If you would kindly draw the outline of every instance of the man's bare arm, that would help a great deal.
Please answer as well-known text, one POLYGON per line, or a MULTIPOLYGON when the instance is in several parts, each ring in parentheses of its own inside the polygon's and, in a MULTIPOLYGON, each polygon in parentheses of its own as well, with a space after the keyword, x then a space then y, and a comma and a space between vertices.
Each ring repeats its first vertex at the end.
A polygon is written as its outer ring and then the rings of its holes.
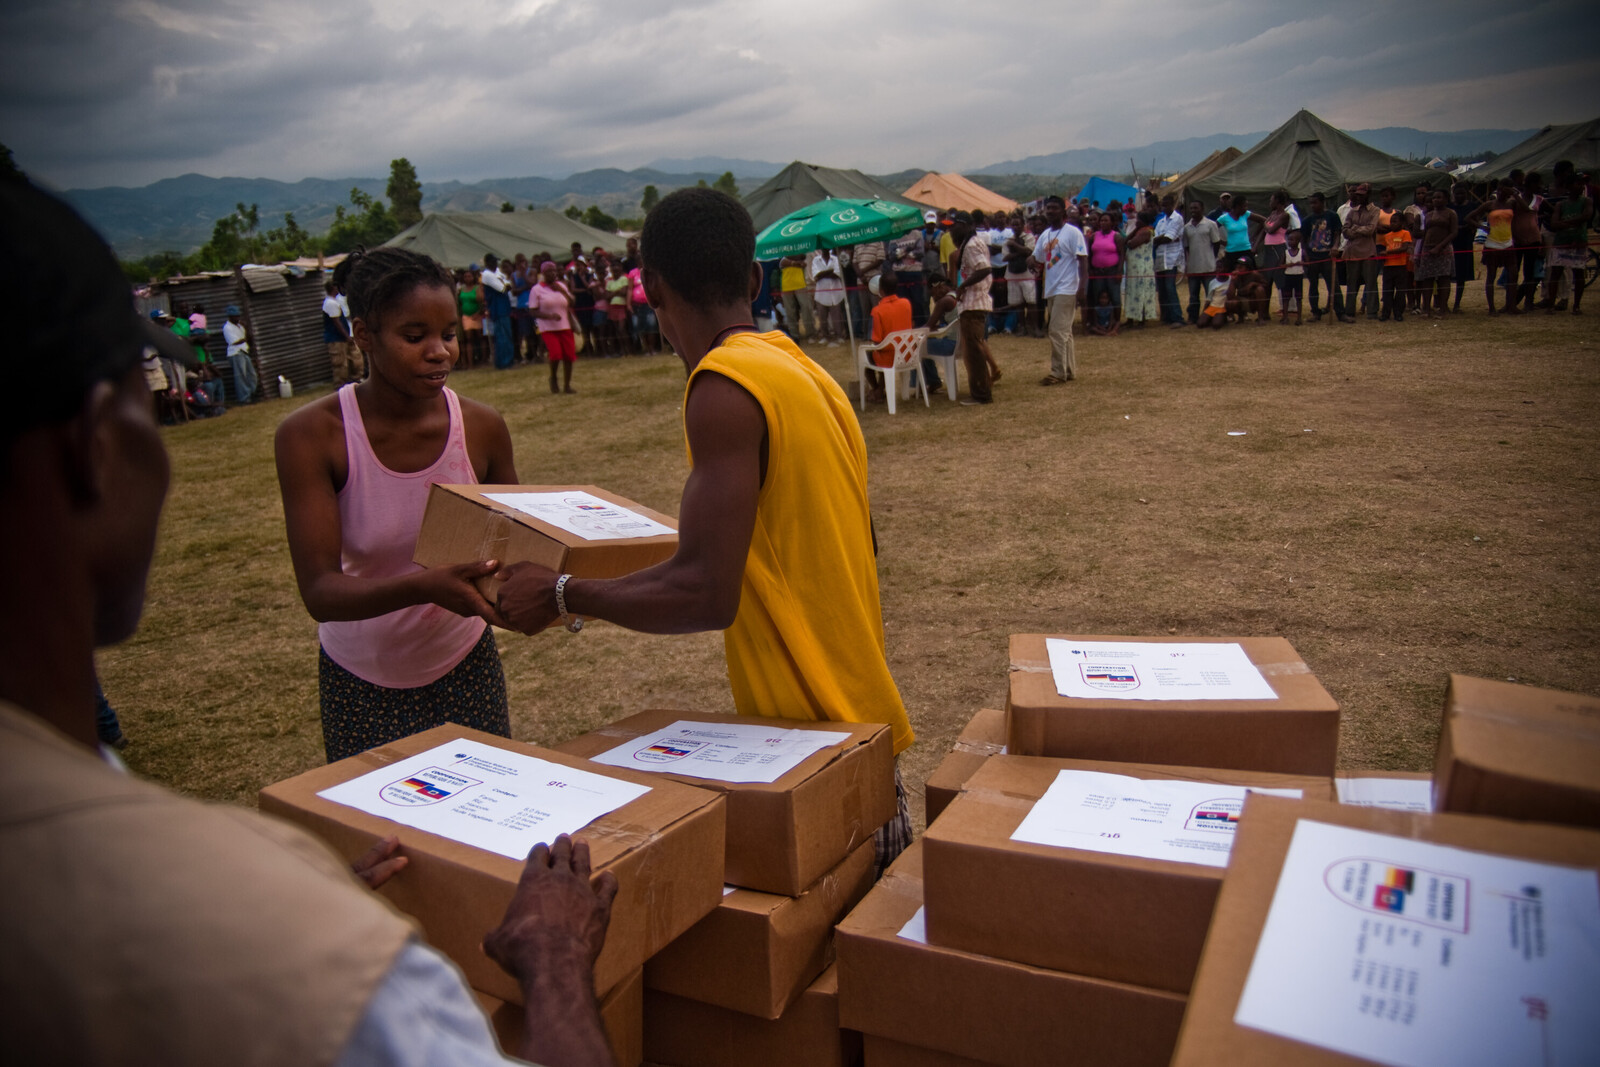
MULTIPOLYGON (((634 630, 653 633, 689 633, 728 628, 736 616, 763 475, 761 454, 767 426, 761 407, 749 393, 729 379, 710 371, 697 377, 686 402, 685 425, 695 465, 685 485, 680 509, 678 550, 672 558, 652 568, 616 579, 570 579, 563 592, 571 614, 604 619, 634 630)), ((528 634, 546 628, 559 617, 555 607, 553 572, 534 564, 520 563, 504 568, 499 603, 512 627, 528 634)))

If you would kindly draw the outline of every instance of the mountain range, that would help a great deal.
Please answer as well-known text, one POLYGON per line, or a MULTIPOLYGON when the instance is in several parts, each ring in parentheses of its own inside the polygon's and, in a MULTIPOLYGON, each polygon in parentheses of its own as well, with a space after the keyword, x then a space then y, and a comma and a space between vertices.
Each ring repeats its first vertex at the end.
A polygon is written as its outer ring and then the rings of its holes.
MULTIPOLYGON (((63 195, 105 236, 120 256, 135 258, 166 250, 190 252, 209 239, 216 219, 231 214, 238 203, 259 205, 262 230, 280 226, 290 211, 302 228, 317 234, 331 225, 337 205, 348 205, 352 187, 374 197, 384 197, 386 178, 309 178, 295 182, 188 174, 136 188, 114 187, 66 190, 63 195)), ((520 210, 533 205, 557 209, 594 204, 615 217, 638 217, 644 186, 654 184, 660 194, 732 171, 742 190, 748 193, 786 164, 717 156, 659 159, 637 169, 600 168, 560 178, 533 176, 422 183, 424 211, 495 211, 508 201, 520 210)), ((1098 174, 1127 178, 1130 160, 1141 176, 1172 173, 1193 165, 1213 150, 1231 145, 1247 150, 1266 134, 1219 134, 1116 149, 1083 148, 988 165, 965 172, 1013 196, 1036 184, 1021 180, 1032 175, 1042 189, 1049 177, 1098 174)), ((1361 141, 1400 157, 1464 156, 1503 151, 1531 135, 1533 130, 1476 130, 1441 132, 1392 127, 1349 132, 1361 141)), ((923 167, 878 177, 893 188, 904 188, 927 171, 923 167)))
MULTIPOLYGON (((1165 175, 1187 169, 1213 151, 1231 146, 1248 150, 1272 131, 1240 134, 1221 133, 1179 140, 1160 141, 1134 148, 1103 149, 1090 147, 998 163, 968 171, 968 176, 1026 174, 1103 174, 1107 176, 1128 176, 1130 160, 1140 176, 1165 175)), ((1390 127, 1347 131, 1352 137, 1382 151, 1401 158, 1425 161, 1433 157, 1466 157, 1488 152, 1502 152, 1531 136, 1536 130, 1479 129, 1447 132, 1419 130, 1407 127, 1390 127)))

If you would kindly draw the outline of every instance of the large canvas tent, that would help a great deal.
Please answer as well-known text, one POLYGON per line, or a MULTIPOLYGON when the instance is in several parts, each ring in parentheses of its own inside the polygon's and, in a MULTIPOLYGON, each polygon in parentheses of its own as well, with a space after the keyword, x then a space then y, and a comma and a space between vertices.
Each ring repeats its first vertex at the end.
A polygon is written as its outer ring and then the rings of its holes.
POLYGON ((1182 200, 1188 187, 1228 166, 1244 154, 1238 147, 1229 147, 1215 150, 1201 161, 1171 180, 1166 191, 1171 191, 1182 200))
POLYGON ((1375 191, 1381 187, 1412 188, 1421 183, 1439 184, 1446 179, 1440 172, 1390 156, 1355 139, 1304 109, 1230 164, 1188 186, 1188 198, 1201 200, 1208 208, 1216 205, 1221 192, 1242 194, 1264 209, 1272 192, 1285 188, 1295 200, 1302 200, 1314 192, 1322 192, 1332 204, 1344 202, 1346 183, 1369 182, 1375 191))
POLYGON ((938 209, 953 208, 964 210, 999 211, 1012 211, 1019 206, 1017 202, 984 187, 957 173, 944 173, 930 172, 904 190, 904 197, 921 204, 938 209))
POLYGON ((1471 172, 1471 181, 1494 180, 1508 176, 1512 170, 1539 171, 1548 183, 1554 164, 1562 160, 1570 160, 1579 171, 1593 173, 1600 171, 1600 117, 1582 123, 1545 127, 1528 139, 1471 172))
POLYGON ((1139 189, 1135 186, 1096 176, 1090 179, 1070 200, 1075 201, 1087 199, 1098 208, 1104 208, 1113 200, 1123 204, 1139 196, 1139 189))
POLYGON ((798 209, 828 198, 878 199, 901 203, 912 203, 906 196, 858 170, 829 168, 795 161, 742 199, 758 233, 773 222, 798 209))
POLYGON ((598 245, 610 249, 620 248, 624 242, 618 235, 585 225, 547 208, 532 211, 432 213, 385 243, 422 252, 450 268, 459 269, 481 262, 486 251, 510 259, 520 252, 533 256, 544 251, 561 258, 576 240, 586 251, 598 245))

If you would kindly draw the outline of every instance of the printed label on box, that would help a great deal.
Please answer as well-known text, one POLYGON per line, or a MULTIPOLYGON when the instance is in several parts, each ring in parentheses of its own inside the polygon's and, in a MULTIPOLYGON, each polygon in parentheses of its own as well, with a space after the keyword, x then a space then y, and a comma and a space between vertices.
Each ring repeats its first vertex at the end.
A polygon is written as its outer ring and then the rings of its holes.
POLYGON ((620 780, 460 738, 318 792, 319 797, 520 861, 539 843, 551 843, 559 834, 573 834, 598 818, 649 792, 651 787, 620 780))
POLYGON ((581 491, 551 492, 485 493, 485 498, 507 506, 588 540, 610 540, 676 534, 675 530, 657 521, 626 508, 581 491))
POLYGON ((849 732, 793 729, 748 722, 720 723, 682 720, 642 736, 593 757, 595 763, 647 771, 669 771, 676 774, 734 783, 772 783, 818 751, 851 739, 849 732))
POLYGON ((1591 1063, 1600 1044, 1600 1013, 1595 1012, 1595 992, 1600 989, 1600 882, 1595 872, 1515 859, 1301 819, 1295 829, 1235 1016, 1238 1024, 1398 1067, 1467 1064, 1561 1065, 1591 1063))
POLYGON ((1238 643, 1088 642, 1047 637, 1046 646, 1058 695, 1070 698, 1146 700, 1275 700, 1278 696, 1238 643))
MULTIPOLYGON (((1101 772, 1062 770, 1010 837, 1015 841, 1139 857, 1226 867, 1243 801, 1251 789, 1185 781, 1147 780, 1101 772)), ((1254 792, 1298 798, 1303 795, 1300 789, 1259 789, 1254 792)))

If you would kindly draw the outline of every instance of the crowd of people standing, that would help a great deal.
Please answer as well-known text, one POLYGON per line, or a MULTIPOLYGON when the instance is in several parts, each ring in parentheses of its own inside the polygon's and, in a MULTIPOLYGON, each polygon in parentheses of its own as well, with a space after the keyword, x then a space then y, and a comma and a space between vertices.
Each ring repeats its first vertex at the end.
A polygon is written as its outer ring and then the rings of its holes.
POLYGON ((897 239, 785 258, 770 275, 773 321, 794 337, 837 346, 846 336, 844 315, 852 315, 855 336, 865 336, 884 275, 894 276, 896 292, 911 302, 913 326, 928 325, 940 285, 953 297, 972 404, 990 402, 989 385, 1001 375, 985 340, 992 333, 1051 338, 1051 368, 1040 384, 1057 385, 1075 378, 1074 332, 1105 337, 1152 324, 1216 330, 1236 322, 1279 323, 1394 322, 1459 314, 1467 286, 1482 276, 1489 315, 1581 311, 1597 195, 1590 177, 1565 162, 1556 164, 1548 186, 1538 173, 1515 172, 1495 183, 1418 184, 1405 204, 1396 189, 1352 182, 1335 208, 1320 191, 1297 201, 1285 190, 1275 191, 1257 211, 1245 195, 1222 194, 1215 209, 1155 189, 1103 206, 1051 196, 1011 212, 926 211, 923 227, 897 239))

